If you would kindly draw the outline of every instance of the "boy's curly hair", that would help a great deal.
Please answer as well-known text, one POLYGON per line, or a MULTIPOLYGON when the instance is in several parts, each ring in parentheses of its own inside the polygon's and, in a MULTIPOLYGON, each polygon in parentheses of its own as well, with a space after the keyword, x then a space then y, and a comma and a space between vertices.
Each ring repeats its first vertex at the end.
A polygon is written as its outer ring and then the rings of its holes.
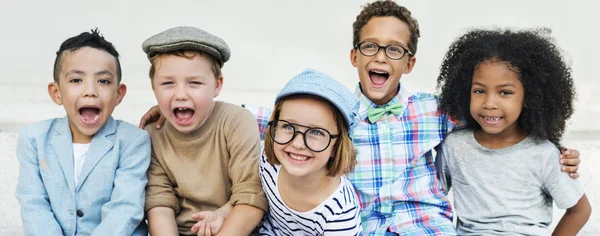
POLYGON ((413 53, 411 54, 416 56, 418 39, 420 36, 419 26, 417 20, 411 16, 411 12, 406 8, 390 0, 379 0, 365 5, 364 4, 363 9, 357 17, 355 22, 353 24, 353 46, 360 43, 360 31, 368 22, 371 18, 376 17, 392 16, 396 17, 408 25, 410 32, 410 37, 407 47, 413 53))
POLYGON ((528 134, 538 139, 547 139, 558 146, 564 131, 566 121, 573 113, 573 103, 575 92, 570 68, 561 57, 561 51, 554 43, 554 39, 550 36, 551 30, 543 28, 532 30, 517 31, 505 30, 473 30, 460 37, 449 47, 440 69, 440 74, 437 80, 438 92, 441 88, 440 101, 440 109, 455 119, 465 118, 467 128, 480 128, 479 124, 473 119, 470 113, 470 102, 472 78, 475 70, 480 63, 487 61, 498 63, 506 63, 522 82, 524 90, 524 106, 517 123, 518 127, 528 134))

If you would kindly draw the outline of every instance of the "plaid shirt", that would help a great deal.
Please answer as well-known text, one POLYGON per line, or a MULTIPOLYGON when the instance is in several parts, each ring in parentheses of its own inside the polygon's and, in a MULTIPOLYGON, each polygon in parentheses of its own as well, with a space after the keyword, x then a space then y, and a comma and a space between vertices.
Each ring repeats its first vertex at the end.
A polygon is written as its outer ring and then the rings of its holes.
MULTIPOLYGON (((438 111, 438 98, 434 95, 422 93, 410 94, 400 86, 399 92, 387 105, 398 102, 402 103, 403 111, 399 117, 388 113, 375 123, 370 123, 367 118, 367 109, 377 106, 365 96, 358 87, 355 92, 361 102, 358 113, 360 121, 353 131, 353 143, 357 151, 357 164, 349 177, 356 189, 362 209, 361 216, 365 235, 385 235, 389 231, 404 235, 457 235, 452 222, 452 211, 447 197, 443 191, 435 169, 432 152, 453 128, 454 124, 448 117, 438 111)), ((247 107, 256 117, 263 140, 271 111, 263 108, 247 107)))

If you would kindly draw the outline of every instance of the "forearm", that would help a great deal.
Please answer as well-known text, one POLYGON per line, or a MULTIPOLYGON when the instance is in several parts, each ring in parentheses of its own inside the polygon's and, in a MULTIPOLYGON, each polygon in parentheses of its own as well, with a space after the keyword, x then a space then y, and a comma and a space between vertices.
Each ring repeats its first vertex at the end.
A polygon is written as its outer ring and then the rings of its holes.
POLYGON ((178 228, 177 224, 175 220, 175 213, 173 209, 166 207, 155 207, 147 211, 148 225, 150 235, 160 235, 162 236, 167 235, 172 235, 176 236, 179 235, 178 228))
POLYGON ((232 208, 230 213, 226 218, 221 229, 217 235, 249 235, 253 230, 259 223, 264 213, 261 209, 252 206, 246 205, 237 205, 232 208))
POLYGON ((553 235, 577 235, 577 234, 585 224, 588 220, 591 214, 591 207, 587 199, 586 195, 583 196, 576 205, 568 209, 563 216, 554 230, 553 235))
POLYGON ((227 217, 230 213, 233 208, 233 205, 229 202, 228 202, 222 206, 222 207, 215 211, 218 214, 225 218, 227 218, 227 217))

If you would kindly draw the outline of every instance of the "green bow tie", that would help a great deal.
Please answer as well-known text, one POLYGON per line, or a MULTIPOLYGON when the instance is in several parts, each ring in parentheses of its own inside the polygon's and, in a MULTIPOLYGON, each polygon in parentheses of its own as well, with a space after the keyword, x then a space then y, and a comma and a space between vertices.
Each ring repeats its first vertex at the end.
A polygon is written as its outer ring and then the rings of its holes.
POLYGON ((368 109, 368 118, 371 123, 375 123, 377 121, 384 115, 387 113, 391 113, 397 116, 401 114, 403 106, 400 102, 397 102, 384 107, 375 107, 368 109))

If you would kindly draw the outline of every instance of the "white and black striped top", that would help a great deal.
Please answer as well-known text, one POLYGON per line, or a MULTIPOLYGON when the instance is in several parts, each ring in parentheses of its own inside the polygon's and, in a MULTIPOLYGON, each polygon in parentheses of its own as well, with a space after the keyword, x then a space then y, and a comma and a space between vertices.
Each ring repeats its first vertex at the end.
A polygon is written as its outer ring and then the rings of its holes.
POLYGON ((362 235, 362 229, 359 213, 360 209, 354 188, 348 179, 342 176, 340 184, 336 191, 327 199, 314 209, 306 212, 298 212, 288 207, 283 201, 277 186, 278 180, 278 176, 281 166, 269 164, 263 151, 260 162, 259 172, 263 189, 269 202, 269 211, 262 219, 260 231, 260 235, 322 235, 331 236, 336 235, 345 236, 362 235))

